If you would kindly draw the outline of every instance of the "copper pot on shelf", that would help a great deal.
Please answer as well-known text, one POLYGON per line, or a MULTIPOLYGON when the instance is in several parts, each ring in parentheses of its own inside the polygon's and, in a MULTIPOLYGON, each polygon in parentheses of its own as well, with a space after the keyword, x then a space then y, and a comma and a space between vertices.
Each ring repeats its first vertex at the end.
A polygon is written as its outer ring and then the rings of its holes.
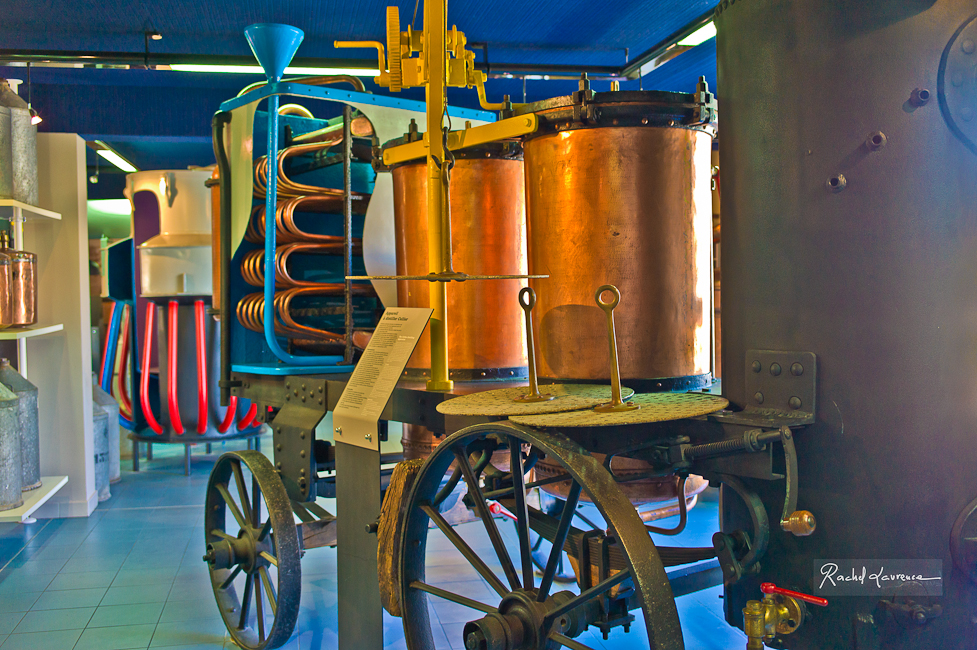
POLYGON ((4 327, 3 323, 7 323, 11 326, 23 326, 32 325, 37 322, 37 307, 36 276, 37 258, 34 253, 10 248, 9 234, 5 231, 0 234, 0 253, 7 261, 8 273, 0 271, 0 283, 5 284, 0 290, 0 301, 10 305, 10 320, 5 319, 4 307, 0 307, 0 327, 4 327))
POLYGON ((11 266, 11 259, 6 253, 0 252, 0 329, 5 329, 13 325, 12 299, 11 266))

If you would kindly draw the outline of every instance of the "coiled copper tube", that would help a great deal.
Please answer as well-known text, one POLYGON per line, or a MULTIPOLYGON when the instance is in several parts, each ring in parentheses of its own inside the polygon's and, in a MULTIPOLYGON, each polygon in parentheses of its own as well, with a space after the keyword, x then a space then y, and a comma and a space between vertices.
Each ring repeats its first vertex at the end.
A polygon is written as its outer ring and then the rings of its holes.
MULTIPOLYGON (((302 196, 279 202, 276 211, 276 235, 278 243, 282 244, 301 241, 330 243, 335 242, 343 243, 343 236, 315 234, 302 231, 295 222, 295 212, 311 212, 334 213, 342 210, 342 199, 331 196, 302 196)), ((265 228, 264 205, 259 205, 253 209, 244 238, 251 243, 263 243, 265 228)), ((365 213, 369 198, 364 195, 356 195, 360 198, 354 197, 353 212, 357 214, 365 213)), ((360 243, 360 239, 354 239, 354 246, 360 243)))
MULTIPOLYGON (((291 315, 292 300, 301 297, 343 296, 344 287, 343 283, 317 283, 312 286, 290 288, 275 294, 275 330, 278 335, 294 338, 317 340, 342 341, 344 336, 327 331, 307 326, 297 322, 291 315)), ((257 332, 263 332, 263 320, 264 298, 262 293, 251 293, 241 299, 237 307, 237 317, 242 326, 257 332)), ((353 295, 366 296, 374 296, 375 292, 371 285, 358 285, 353 285, 353 295)))
MULTIPOLYGON (((304 280, 297 280, 291 276, 288 266, 288 260, 294 254, 342 254, 342 241, 334 243, 323 244, 317 243, 293 243, 280 246, 276 249, 276 288, 305 287, 321 286, 323 283, 304 280)), ((242 260, 241 274, 244 280, 252 286, 262 287, 264 282, 264 250, 255 250, 247 253, 242 260)), ((361 249, 361 244, 354 243, 354 254, 358 254, 361 249)))

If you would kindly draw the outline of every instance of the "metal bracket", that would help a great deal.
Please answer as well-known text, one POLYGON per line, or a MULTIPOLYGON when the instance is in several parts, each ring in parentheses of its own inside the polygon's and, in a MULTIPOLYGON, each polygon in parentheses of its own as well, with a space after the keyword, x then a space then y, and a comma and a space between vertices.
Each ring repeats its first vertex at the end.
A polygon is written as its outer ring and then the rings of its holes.
POLYGON ((327 411, 326 380, 319 378, 295 376, 285 380, 285 402, 271 424, 275 456, 275 464, 291 500, 298 502, 314 501, 316 494, 316 461, 314 451, 315 429, 327 411))
POLYGON ((782 426, 799 426, 814 423, 816 414, 817 376, 817 357, 813 352, 792 351, 748 350, 745 359, 746 404, 743 411, 715 416, 717 421, 776 429, 782 426))

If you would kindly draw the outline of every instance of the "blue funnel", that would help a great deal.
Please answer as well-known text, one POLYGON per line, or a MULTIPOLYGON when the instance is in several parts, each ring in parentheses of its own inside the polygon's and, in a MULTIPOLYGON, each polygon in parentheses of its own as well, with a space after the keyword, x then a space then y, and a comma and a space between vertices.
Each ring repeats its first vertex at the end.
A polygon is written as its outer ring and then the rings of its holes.
POLYGON ((287 67, 304 38, 304 32, 296 27, 282 24, 264 23, 251 25, 245 29, 245 35, 255 56, 268 78, 269 82, 275 82, 280 81, 287 67))

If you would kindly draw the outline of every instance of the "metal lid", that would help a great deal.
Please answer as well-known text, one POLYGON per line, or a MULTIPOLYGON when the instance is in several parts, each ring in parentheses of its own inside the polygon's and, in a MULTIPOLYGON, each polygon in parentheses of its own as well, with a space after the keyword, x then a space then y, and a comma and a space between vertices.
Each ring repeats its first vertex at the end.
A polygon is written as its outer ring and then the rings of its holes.
POLYGON ((539 129, 527 139, 543 134, 583 128, 628 127, 635 126, 693 128, 714 134, 717 118, 717 105, 715 97, 709 90, 703 76, 700 80, 695 93, 684 93, 661 91, 613 91, 597 93, 590 89, 589 81, 584 74, 580 82, 580 89, 571 95, 544 100, 518 107, 512 111, 514 115, 535 113, 540 120, 539 129))
POLYGON ((27 251, 8 249, 2 251, 9 257, 12 262, 23 262, 36 263, 36 254, 27 251))

